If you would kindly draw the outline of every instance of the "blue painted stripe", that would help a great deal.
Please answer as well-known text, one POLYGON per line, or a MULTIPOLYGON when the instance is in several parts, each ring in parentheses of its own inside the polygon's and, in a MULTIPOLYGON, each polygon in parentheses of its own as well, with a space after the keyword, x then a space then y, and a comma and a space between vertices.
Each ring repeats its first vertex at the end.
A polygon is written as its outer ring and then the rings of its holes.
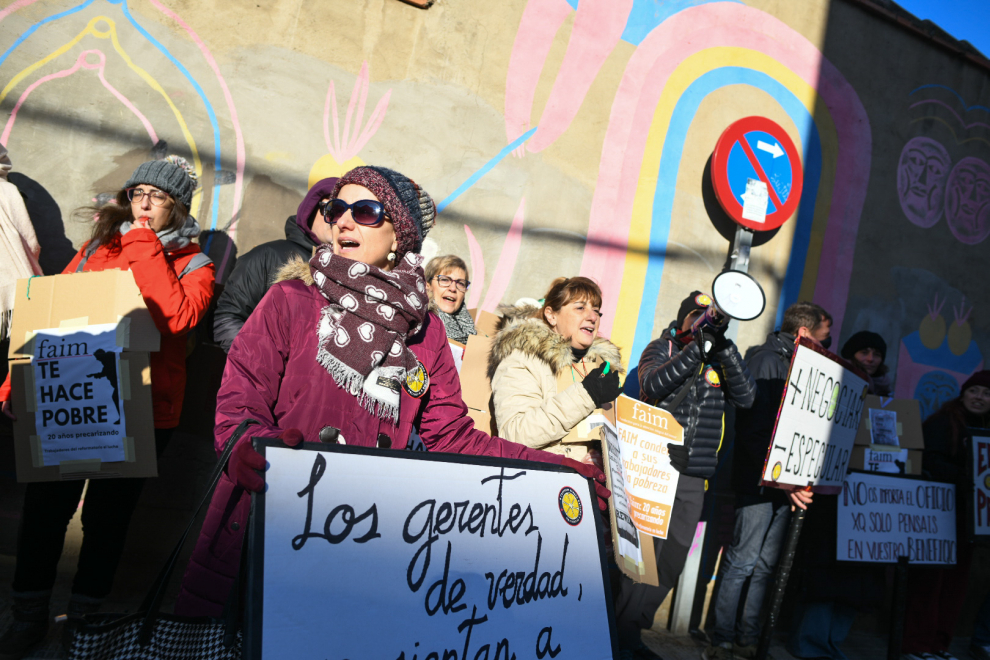
POLYGON ((917 92, 924 89, 934 88, 946 90, 952 93, 959 101, 966 111, 974 109, 979 109, 985 111, 990 112, 990 107, 979 105, 968 106, 961 95, 953 89, 944 85, 936 84, 925 84, 913 90, 909 93, 909 97, 913 95, 917 92))
POLYGON ((787 274, 781 294, 784 301, 795 286, 799 289, 807 250, 822 165, 820 141, 813 119, 804 106, 786 87, 764 73, 740 67, 724 67, 704 74, 691 84, 678 101, 671 118, 661 157, 653 204, 647 270, 631 354, 630 365, 637 364, 643 350, 652 338, 656 309, 664 266, 675 194, 675 186, 687 132, 701 103, 711 92, 728 85, 746 84, 767 92, 778 102, 794 123, 801 137, 805 155, 804 187, 787 274))
MULTIPOLYGON (((133 27, 153 45, 168 59, 176 66, 196 91, 204 104, 212 127, 214 132, 215 172, 219 173, 221 169, 221 140, 219 127, 216 114, 203 89, 183 64, 163 45, 156 39, 132 17, 126 0, 106 0, 114 4, 120 4, 124 14, 133 27)), ((214 185, 211 206, 211 217, 210 230, 216 229, 218 218, 218 194, 219 186, 214 185)))
POLYGON ((442 212, 448 205, 454 201, 486 174, 496 165, 514 150, 530 139, 537 129, 536 126, 522 135, 514 141, 502 149, 495 157, 490 160, 449 195, 437 206, 437 213, 442 212))
POLYGON ((22 43, 38 30, 41 26, 81 11, 93 3, 96 0, 87 0, 87 1, 65 11, 46 18, 34 24, 27 29, 22 34, 0 57, 0 65, 1 67, 9 55, 22 43))

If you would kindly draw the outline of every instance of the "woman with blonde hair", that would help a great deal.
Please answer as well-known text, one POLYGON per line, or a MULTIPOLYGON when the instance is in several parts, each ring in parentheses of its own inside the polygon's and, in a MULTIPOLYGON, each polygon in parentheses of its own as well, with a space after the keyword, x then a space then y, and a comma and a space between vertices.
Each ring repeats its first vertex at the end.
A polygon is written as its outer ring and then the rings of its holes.
POLYGON ((469 336, 477 334, 474 322, 465 305, 465 296, 471 283, 468 279, 467 266, 461 258, 455 255, 445 255, 432 258, 424 269, 430 303, 430 310, 438 316, 444 325, 448 339, 465 344, 469 336))
POLYGON ((540 307, 522 306, 501 308, 502 319, 489 356, 488 373, 492 385, 494 413, 499 434, 505 438, 529 447, 557 453, 579 461, 600 463, 600 454, 596 443, 561 443, 561 439, 597 408, 617 398, 621 391, 619 376, 624 371, 619 348, 598 334, 601 315, 602 293, 597 284, 586 277, 561 278, 553 282, 540 307), (558 380, 562 374, 570 374, 571 385, 558 391, 558 380))

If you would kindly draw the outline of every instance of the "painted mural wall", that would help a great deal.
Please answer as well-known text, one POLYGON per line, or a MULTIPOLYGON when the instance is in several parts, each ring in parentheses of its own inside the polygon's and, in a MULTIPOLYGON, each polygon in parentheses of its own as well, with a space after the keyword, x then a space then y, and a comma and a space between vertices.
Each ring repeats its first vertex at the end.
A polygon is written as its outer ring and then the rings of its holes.
POLYGON ((424 252, 461 254, 471 266, 470 304, 493 310, 499 302, 540 296, 555 276, 583 274, 598 280, 605 294, 603 328, 634 363, 648 341, 667 325, 687 292, 706 288, 725 263, 732 236, 713 201, 706 169, 717 139, 730 122, 755 114, 782 125, 801 152, 805 176, 798 211, 779 231, 756 240, 750 270, 769 295, 766 315, 739 330, 742 347, 761 342, 789 303, 812 298, 834 314, 837 340, 867 328, 885 336, 899 396, 917 396, 928 411, 954 393, 990 349, 989 282, 983 271, 990 244, 990 73, 883 20, 851 0, 509 0, 493 3, 441 0, 426 12, 392 0, 16 0, 0 8, 0 135, 23 185, 45 190, 60 211, 53 220, 76 247, 88 236, 88 220, 71 212, 114 190, 151 153, 177 152, 194 162, 203 182, 191 209, 206 231, 202 240, 225 278, 237 253, 278 237, 309 184, 363 163, 391 166, 411 176, 434 196, 441 212, 424 252))

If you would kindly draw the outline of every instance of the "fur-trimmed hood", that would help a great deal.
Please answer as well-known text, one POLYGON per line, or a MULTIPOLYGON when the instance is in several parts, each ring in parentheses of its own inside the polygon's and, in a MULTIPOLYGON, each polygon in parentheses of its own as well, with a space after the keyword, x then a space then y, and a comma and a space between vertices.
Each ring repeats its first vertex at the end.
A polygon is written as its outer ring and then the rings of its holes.
MULTIPOLYGON (((547 364, 556 377, 575 362, 569 341, 553 331, 541 320, 532 316, 538 309, 531 306, 501 306, 497 310, 501 316, 489 355, 487 374, 490 381, 502 361, 515 351, 519 351, 536 358, 547 364)), ((609 362, 613 370, 624 373, 625 367, 621 360, 620 349, 608 340, 601 337, 596 337, 585 358, 595 358, 609 362)))
POLYGON ((277 271, 274 279, 273 284, 297 279, 302 281, 308 286, 314 285, 314 279, 308 262, 298 256, 294 256, 277 271))

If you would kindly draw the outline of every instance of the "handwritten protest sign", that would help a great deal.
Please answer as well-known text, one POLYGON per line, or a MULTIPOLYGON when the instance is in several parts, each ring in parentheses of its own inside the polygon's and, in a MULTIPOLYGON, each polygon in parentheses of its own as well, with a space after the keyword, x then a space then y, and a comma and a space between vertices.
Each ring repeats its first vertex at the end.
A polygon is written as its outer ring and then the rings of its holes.
POLYGON ((57 328, 41 330, 35 333, 32 342, 33 349, 34 407, 36 426, 40 441, 43 465, 58 465, 61 461, 99 459, 103 461, 124 461, 126 426, 119 393, 119 358, 121 349, 117 341, 118 324, 102 324, 71 328, 57 328))
POLYGON ((848 369, 833 356, 815 347, 803 338, 794 353, 773 437, 764 468, 762 485, 789 488, 810 486, 816 492, 837 493, 845 477, 858 428, 868 385, 864 380, 848 369))
POLYGON ((613 621, 596 498, 586 479, 560 466, 481 457, 382 451, 342 446, 306 444, 303 449, 288 449, 271 440, 253 439, 268 462, 265 492, 254 495, 250 528, 245 658, 319 659, 332 658, 446 659, 583 657, 601 659, 613 657, 613 621))
POLYGON ((957 551, 956 522, 956 485, 909 478, 854 472, 847 477, 839 497, 837 525, 837 559, 841 561, 896 563, 899 557, 906 556, 912 564, 955 564, 957 551))
POLYGON ((679 474, 671 465, 667 449, 667 443, 683 444, 683 429, 671 413, 623 395, 616 401, 616 426, 619 436, 626 488, 633 524, 642 532, 658 538, 666 538, 675 496, 679 474))
POLYGON ((972 513, 970 524, 972 528, 971 532, 976 539, 985 540, 990 539, 990 433, 985 429, 974 429, 971 433, 972 440, 971 447, 971 472, 973 476, 973 490, 971 506, 972 513))

